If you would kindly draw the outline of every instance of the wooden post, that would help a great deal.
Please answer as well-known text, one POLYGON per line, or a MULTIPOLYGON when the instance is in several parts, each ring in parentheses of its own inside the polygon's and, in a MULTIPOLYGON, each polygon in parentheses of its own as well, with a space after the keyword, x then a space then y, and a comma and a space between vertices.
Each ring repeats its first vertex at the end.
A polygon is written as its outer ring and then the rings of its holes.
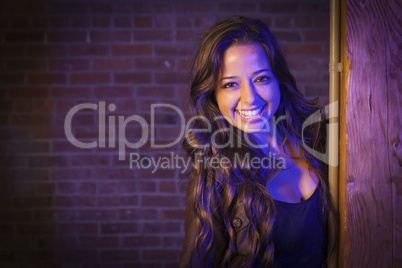
POLYGON ((402 9, 400 0, 347 0, 347 49, 350 60, 350 72, 348 77, 343 77, 346 86, 341 92, 341 116, 347 116, 341 120, 341 136, 343 130, 345 135, 341 141, 341 157, 347 157, 341 161, 341 181, 343 176, 346 201, 344 218, 345 226, 344 263, 346 267, 402 267, 402 145, 402 111, 402 89, 400 78, 402 73, 401 46, 401 23, 402 9), (343 163, 346 170, 342 169, 343 163))

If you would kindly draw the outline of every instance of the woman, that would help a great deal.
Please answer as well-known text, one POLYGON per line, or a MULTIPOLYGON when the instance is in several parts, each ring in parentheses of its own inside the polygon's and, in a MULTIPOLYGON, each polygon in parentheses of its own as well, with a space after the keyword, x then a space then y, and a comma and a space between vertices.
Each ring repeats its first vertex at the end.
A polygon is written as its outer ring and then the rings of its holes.
POLYGON ((334 215, 329 196, 326 165, 312 156, 306 148, 322 152, 325 139, 322 127, 318 123, 302 130, 303 121, 320 109, 316 102, 304 99, 296 88, 295 80, 289 71, 280 44, 263 22, 242 17, 236 17, 221 21, 204 34, 203 39, 198 48, 192 70, 191 105, 196 116, 192 127, 182 144, 193 164, 188 181, 186 208, 186 234, 180 258, 180 267, 320 267, 326 263, 326 228, 328 219, 334 215))

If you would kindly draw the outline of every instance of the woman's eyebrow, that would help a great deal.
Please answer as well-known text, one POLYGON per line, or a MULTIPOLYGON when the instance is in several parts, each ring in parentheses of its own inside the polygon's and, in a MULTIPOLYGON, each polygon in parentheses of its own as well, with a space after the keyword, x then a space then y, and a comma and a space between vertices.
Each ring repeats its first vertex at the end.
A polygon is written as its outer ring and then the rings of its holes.
MULTIPOLYGON (((268 69, 261 69, 254 72, 253 71, 253 75, 254 75, 267 71, 272 72, 272 70, 267 68, 268 69)), ((234 79, 238 78, 238 76, 228 76, 226 77, 222 77, 219 81, 225 80, 234 79)))

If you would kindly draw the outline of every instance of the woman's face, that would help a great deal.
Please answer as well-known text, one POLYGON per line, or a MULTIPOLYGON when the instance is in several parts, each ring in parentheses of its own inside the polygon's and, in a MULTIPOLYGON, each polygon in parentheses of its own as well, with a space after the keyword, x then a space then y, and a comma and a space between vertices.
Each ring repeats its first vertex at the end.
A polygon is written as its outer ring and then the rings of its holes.
POLYGON ((278 80, 274 76, 270 65, 262 47, 258 43, 244 45, 233 45, 227 49, 223 56, 222 68, 215 91, 216 99, 221 113, 232 125, 248 133, 253 133, 257 134, 262 132, 266 133, 272 131, 272 120, 273 116, 277 110, 280 102, 280 93, 278 80))

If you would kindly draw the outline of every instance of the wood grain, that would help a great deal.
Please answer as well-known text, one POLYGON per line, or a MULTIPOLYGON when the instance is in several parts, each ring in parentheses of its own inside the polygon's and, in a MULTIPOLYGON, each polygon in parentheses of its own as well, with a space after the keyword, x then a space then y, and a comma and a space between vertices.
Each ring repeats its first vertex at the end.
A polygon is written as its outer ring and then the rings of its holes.
POLYGON ((401 17, 402 12, 401 1, 393 0, 376 0, 368 1, 348 0, 347 30, 348 40, 348 55, 350 59, 350 71, 348 97, 346 111, 346 130, 347 134, 346 153, 346 216, 345 255, 345 267, 401 267, 401 225, 402 221, 400 205, 402 204, 402 170, 392 152, 393 141, 401 136, 401 87, 398 77, 401 73, 401 17))

